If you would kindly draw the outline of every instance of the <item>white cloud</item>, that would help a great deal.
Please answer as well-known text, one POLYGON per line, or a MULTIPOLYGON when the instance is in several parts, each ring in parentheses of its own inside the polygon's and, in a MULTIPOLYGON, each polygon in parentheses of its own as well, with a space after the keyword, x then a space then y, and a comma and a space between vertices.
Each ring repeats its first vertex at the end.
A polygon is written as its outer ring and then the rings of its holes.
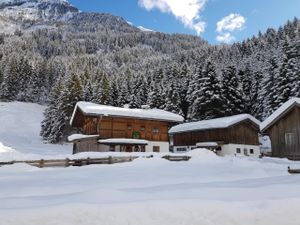
POLYGON ((222 18, 221 20, 217 22, 216 27, 217 25, 216 31, 218 32, 217 41, 225 43, 229 43, 236 39, 235 38, 232 34, 232 32, 236 31, 241 30, 245 27, 246 19, 242 16, 239 14, 231 13, 231 14, 227 16, 222 18))
POLYGON ((244 28, 245 22, 245 18, 239 14, 233 14, 233 13, 223 18, 219 21, 217 23, 217 31, 220 33, 224 31, 231 31, 231 32, 236 30, 240 30, 244 28))
POLYGON ((202 33, 205 29, 206 23, 200 19, 200 13, 203 9, 205 4, 208 0, 139 0, 139 5, 147 10, 158 9, 162 12, 165 13, 171 13, 187 27, 196 31, 198 35, 202 33))
POLYGON ((235 40, 235 37, 233 36, 229 33, 224 33, 217 35, 217 38, 216 38, 218 42, 224 43, 228 43, 227 44, 235 40))

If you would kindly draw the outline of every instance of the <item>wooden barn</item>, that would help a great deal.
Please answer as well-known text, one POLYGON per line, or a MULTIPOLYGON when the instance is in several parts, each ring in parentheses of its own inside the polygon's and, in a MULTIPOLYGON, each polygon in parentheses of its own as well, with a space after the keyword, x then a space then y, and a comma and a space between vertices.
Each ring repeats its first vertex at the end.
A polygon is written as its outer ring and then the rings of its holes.
POLYGON ((174 152, 183 152, 197 148, 207 148, 216 151, 217 154, 222 156, 227 155, 235 155, 258 156, 260 155, 259 140, 260 122, 249 114, 241 114, 233 116, 187 123, 182 124, 172 127, 169 131, 171 148, 172 148, 174 152))
POLYGON ((271 142, 272 150, 271 155, 274 157, 285 157, 294 160, 300 160, 300 98, 292 98, 284 104, 279 108, 261 124, 261 132, 266 135, 269 135, 271 142))
POLYGON ((73 153, 89 151, 123 151, 130 152, 134 151, 147 152, 169 152, 169 142, 168 131, 170 127, 183 121, 183 117, 173 113, 157 109, 151 109, 146 106, 141 109, 133 109, 116 107, 104 105, 95 104, 88 102, 78 102, 75 107, 70 123, 72 127, 77 129, 80 134, 74 134, 68 137, 69 141, 73 142, 73 153))

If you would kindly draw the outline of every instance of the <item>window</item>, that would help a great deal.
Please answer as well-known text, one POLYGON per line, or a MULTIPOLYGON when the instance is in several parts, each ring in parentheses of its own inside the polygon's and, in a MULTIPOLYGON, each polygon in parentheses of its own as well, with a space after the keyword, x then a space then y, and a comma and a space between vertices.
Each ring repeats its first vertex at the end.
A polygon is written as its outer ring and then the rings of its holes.
POLYGON ((236 148, 236 153, 240 154, 241 153, 241 149, 240 148, 236 148))
POLYGON ((158 146, 153 146, 153 152, 160 152, 160 147, 158 146))
POLYGON ((130 130, 132 130, 132 126, 130 125, 128 125, 127 129, 130 130))
POLYGON ((135 139, 140 139, 140 132, 138 131, 133 131, 132 134, 132 138, 135 139))
POLYGON ((109 147, 109 151, 114 152, 115 151, 115 147, 116 146, 112 145, 110 146, 109 147))
POLYGON ((143 131, 145 131, 145 126, 141 126, 140 130, 143 131))
POLYGON ((159 133, 159 129, 156 127, 155 126, 152 130, 152 132, 156 134, 159 133))
POLYGON ((244 155, 247 156, 248 156, 248 152, 247 148, 244 148, 243 152, 244 150, 244 155))
POLYGON ((288 145, 294 145, 295 143, 295 134, 293 133, 285 133, 285 144, 288 145))
POLYGON ((252 149, 250 149, 250 154, 254 154, 254 150, 252 149))
POLYGON ((179 152, 185 152, 186 150, 186 148, 184 147, 180 147, 176 148, 176 151, 179 152))

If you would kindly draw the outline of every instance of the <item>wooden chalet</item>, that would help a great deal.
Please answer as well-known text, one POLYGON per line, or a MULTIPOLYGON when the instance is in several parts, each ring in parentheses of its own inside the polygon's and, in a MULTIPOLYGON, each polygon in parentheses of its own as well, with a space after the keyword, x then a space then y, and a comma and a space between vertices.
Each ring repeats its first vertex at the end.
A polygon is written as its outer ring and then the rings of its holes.
POLYGON ((95 104, 88 102, 78 102, 74 110, 70 123, 72 127, 76 129, 81 134, 74 134, 69 137, 69 141, 73 142, 73 153, 88 151, 123 151, 130 152, 134 151, 149 152, 158 152, 169 151, 169 142, 168 131, 170 127, 183 121, 183 117, 173 113, 157 109, 151 109, 148 107, 144 107, 141 109, 131 109, 95 104))
POLYGON ((261 132, 266 135, 269 135, 271 142, 272 150, 271 155, 274 157, 285 157, 294 160, 300 160, 300 98, 292 98, 284 104, 279 108, 261 124, 261 132))
POLYGON ((172 127, 169 131, 171 148, 172 148, 174 152, 183 152, 197 148, 206 148, 214 150, 219 155, 235 155, 260 156, 259 141, 258 135, 260 130, 260 122, 249 114, 241 114, 233 116, 187 123, 182 124, 172 127))

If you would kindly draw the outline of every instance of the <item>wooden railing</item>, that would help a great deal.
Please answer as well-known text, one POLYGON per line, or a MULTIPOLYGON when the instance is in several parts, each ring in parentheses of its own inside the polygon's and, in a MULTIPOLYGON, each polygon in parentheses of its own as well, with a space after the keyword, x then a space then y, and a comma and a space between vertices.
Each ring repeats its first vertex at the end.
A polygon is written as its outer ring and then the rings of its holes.
MULTIPOLYGON (((48 167, 60 167, 79 166, 83 166, 95 164, 113 164, 117 163, 130 162, 134 160, 135 159, 139 158, 138 156, 120 157, 116 157, 108 156, 110 157, 102 158, 92 158, 70 159, 69 158, 63 159, 55 159, 47 160, 43 159, 37 160, 13 161, 5 162, 0 162, 0 167, 6 165, 10 165, 18 163, 25 163, 30 165, 33 166, 41 168, 48 167)), ((187 161, 192 157, 186 156, 179 156, 167 155, 162 157, 163 158, 170 161, 187 161)), ((143 158, 152 158, 153 156, 151 155, 149 156, 143 156, 143 158)))

